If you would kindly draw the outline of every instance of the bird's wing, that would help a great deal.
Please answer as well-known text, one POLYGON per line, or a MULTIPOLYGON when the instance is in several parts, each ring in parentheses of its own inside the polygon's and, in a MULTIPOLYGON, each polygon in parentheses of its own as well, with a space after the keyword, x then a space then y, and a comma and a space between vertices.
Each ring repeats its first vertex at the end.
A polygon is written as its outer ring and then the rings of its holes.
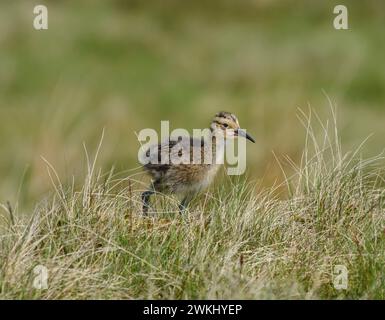
POLYGON ((190 138, 183 138, 185 139, 171 140, 173 139, 168 140, 156 145, 150 146, 147 150, 145 154, 148 161, 147 167, 152 168, 158 167, 161 165, 168 165, 174 161, 182 161, 183 158, 183 163, 191 163, 193 160, 193 147, 196 151, 196 148, 201 149, 201 154, 203 151, 204 143, 204 139, 190 138), (165 160, 162 164, 162 154, 165 160))
POLYGON ((178 142, 179 141, 175 141, 171 140, 169 141, 163 142, 159 144, 150 146, 147 150, 145 154, 146 154, 146 158, 149 160, 150 164, 161 164, 162 158, 162 154, 166 155, 169 154, 172 149, 178 142))

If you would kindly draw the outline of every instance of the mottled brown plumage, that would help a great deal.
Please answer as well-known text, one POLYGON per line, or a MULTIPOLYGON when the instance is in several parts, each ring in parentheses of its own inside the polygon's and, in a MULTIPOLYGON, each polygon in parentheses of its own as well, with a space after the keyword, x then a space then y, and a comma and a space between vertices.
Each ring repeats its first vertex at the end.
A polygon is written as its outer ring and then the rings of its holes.
POLYGON ((175 140, 170 139, 167 141, 150 147, 146 152, 146 157, 151 160, 143 168, 152 176, 152 182, 148 190, 142 194, 143 206, 143 213, 146 215, 149 207, 149 198, 154 192, 169 193, 180 195, 184 198, 180 205, 180 212, 184 211, 190 200, 199 192, 209 186, 219 169, 223 161, 225 143, 226 139, 233 138, 237 136, 243 136, 254 142, 250 136, 240 129, 238 120, 233 114, 226 112, 219 112, 214 118, 210 126, 210 133, 207 138, 195 139, 192 138, 175 140), (162 156, 164 160, 162 163, 162 156))

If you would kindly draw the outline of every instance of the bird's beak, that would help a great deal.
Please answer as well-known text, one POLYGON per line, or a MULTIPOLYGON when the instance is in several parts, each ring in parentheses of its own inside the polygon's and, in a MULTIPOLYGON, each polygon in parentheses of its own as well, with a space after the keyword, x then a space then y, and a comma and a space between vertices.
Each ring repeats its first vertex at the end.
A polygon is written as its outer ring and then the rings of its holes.
POLYGON ((243 137, 249 140, 254 143, 255 143, 255 141, 253 137, 252 137, 245 131, 241 129, 237 129, 235 132, 237 133, 235 134, 241 137, 243 137))

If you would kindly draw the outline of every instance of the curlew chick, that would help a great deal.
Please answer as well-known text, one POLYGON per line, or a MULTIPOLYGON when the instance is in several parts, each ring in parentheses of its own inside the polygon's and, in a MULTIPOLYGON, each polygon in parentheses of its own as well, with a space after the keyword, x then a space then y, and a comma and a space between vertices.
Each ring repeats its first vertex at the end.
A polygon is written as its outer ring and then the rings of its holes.
POLYGON ((179 207, 181 213, 185 210, 188 204, 197 193, 207 187, 212 181, 220 166, 223 162, 225 144, 229 139, 233 139, 239 136, 248 139, 254 143, 255 141, 250 135, 240 128, 238 120, 235 115, 227 112, 219 112, 215 116, 211 123, 208 137, 199 139, 188 138, 175 141, 170 139, 167 141, 150 147, 145 153, 148 161, 143 168, 152 176, 152 182, 147 191, 143 192, 142 196, 143 206, 143 214, 147 216, 150 196, 156 192, 166 193, 170 193, 182 196, 182 200, 179 207))

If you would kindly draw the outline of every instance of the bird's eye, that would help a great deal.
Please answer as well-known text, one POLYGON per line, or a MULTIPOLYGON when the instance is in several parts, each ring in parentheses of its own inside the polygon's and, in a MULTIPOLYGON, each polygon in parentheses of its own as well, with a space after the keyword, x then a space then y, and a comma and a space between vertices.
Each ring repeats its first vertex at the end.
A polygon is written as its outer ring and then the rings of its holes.
POLYGON ((226 124, 223 124, 223 127, 226 128, 228 127, 228 124, 224 123, 226 124))

